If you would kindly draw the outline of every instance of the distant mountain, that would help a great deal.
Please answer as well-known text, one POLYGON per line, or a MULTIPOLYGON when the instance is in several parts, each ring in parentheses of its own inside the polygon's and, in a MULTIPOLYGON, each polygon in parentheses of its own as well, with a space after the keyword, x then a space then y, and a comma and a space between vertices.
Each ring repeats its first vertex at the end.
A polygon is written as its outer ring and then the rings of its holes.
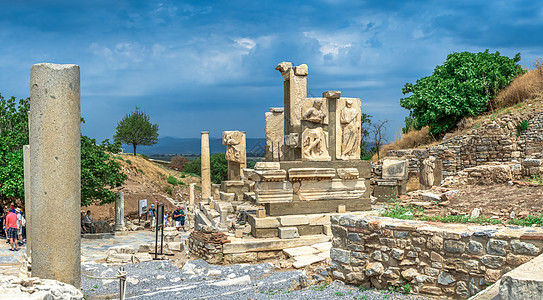
MULTIPOLYGON (((159 139, 158 143, 152 146, 137 146, 136 152, 145 155, 168 154, 200 154, 201 148, 201 140, 198 138, 186 138, 164 137, 159 139)), ((266 143, 266 138, 247 138, 246 142, 247 144, 247 153, 259 154, 263 155, 266 143)), ((218 138, 210 138, 210 150, 211 154, 218 153, 224 153, 227 147, 222 145, 222 139, 218 138)), ((132 153, 133 149, 132 145, 123 145, 123 151, 126 153, 132 153)))

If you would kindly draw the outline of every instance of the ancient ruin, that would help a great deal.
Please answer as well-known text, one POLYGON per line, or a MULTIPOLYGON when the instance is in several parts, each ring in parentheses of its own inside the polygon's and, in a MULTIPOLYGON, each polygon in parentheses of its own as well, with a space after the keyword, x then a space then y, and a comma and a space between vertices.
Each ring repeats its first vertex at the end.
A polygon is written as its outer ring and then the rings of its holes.
POLYGON ((79 287, 81 279, 80 254, 80 208, 81 204, 80 137, 80 70, 78 65, 59 65, 44 63, 34 65, 31 70, 30 142, 30 191, 32 218, 32 242, 31 246, 32 268, 32 276, 57 280, 79 287))

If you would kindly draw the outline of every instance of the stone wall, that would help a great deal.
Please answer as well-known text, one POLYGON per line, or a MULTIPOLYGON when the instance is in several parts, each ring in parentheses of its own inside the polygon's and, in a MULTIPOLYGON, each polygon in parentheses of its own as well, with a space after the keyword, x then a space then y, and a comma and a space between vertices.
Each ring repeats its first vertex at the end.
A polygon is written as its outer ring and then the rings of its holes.
POLYGON ((191 253, 205 260, 209 263, 215 264, 223 262, 223 244, 230 242, 225 234, 221 232, 213 232, 205 233, 201 231, 194 230, 190 235, 188 241, 188 246, 191 253))
POLYGON ((331 267, 335 278, 357 285, 371 286, 382 289, 391 286, 410 284, 414 293, 444 296, 457 299, 465 299, 487 287, 489 283, 495 282, 505 273, 539 255, 543 246, 543 229, 539 228, 492 226, 480 226, 472 224, 452 224, 394 219, 381 217, 364 217, 349 215, 331 217, 333 240, 330 256, 332 260, 331 267))
POLYGON ((435 146, 424 149, 392 150, 387 152, 387 156, 404 158, 409 160, 409 174, 420 173, 420 164, 423 159, 429 156, 434 156, 442 162, 442 171, 443 177, 452 176, 465 169, 492 163, 520 162, 526 159, 534 159, 539 160, 543 158, 543 112, 535 112, 531 111, 522 117, 511 114, 498 118, 485 120, 467 133, 447 140, 435 146), (528 129, 521 131, 517 137, 517 126, 524 120, 528 120, 528 129))

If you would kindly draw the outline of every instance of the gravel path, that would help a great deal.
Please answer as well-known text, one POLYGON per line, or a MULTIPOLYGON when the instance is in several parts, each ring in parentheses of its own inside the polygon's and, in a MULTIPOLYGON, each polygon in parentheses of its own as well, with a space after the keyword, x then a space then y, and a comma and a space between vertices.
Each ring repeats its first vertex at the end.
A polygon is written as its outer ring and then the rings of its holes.
MULTIPOLYGON (((345 285, 337 280, 328 286, 323 283, 298 290, 292 290, 307 277, 300 271, 274 271, 273 265, 268 263, 254 265, 242 264, 227 266, 211 265, 202 260, 189 261, 181 270, 168 261, 154 261, 135 264, 128 264, 124 266, 127 273, 127 299, 256 299, 402 299, 427 299, 420 296, 399 294, 386 291, 372 290, 361 291, 353 286, 345 285)), ((82 265, 82 290, 88 299, 95 299, 118 298, 119 281, 115 280, 87 278, 88 276, 103 277, 113 277, 118 270, 118 266, 109 266, 92 262, 82 265)))

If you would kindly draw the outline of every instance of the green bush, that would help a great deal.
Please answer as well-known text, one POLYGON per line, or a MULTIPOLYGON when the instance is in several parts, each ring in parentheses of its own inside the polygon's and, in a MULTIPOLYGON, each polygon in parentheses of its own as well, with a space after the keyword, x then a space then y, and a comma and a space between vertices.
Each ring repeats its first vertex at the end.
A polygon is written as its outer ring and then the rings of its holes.
POLYGON ((436 67, 432 75, 417 80, 415 84, 407 83, 401 91, 405 94, 413 93, 408 97, 400 99, 400 105, 410 111, 410 116, 414 121, 414 128, 419 129, 428 125, 432 134, 439 135, 451 130, 463 117, 476 116, 488 110, 499 90, 504 88, 517 76, 524 73, 521 67, 517 64, 520 60, 520 54, 516 54, 514 58, 501 56, 499 52, 490 53, 488 49, 484 52, 474 53, 466 52, 449 54, 444 64, 436 67))
MULTIPOLYGON (((221 183, 221 181, 227 180, 228 165, 225 157, 225 153, 218 153, 211 155, 210 159, 211 175, 211 181, 214 183, 221 183)), ((201 176, 201 159, 199 158, 189 162, 184 165, 183 171, 187 173, 197 174, 195 175, 201 176)))
POLYGON ((170 175, 167 179, 167 182, 170 184, 174 185, 174 186, 178 184, 178 182, 176 178, 170 175))
POLYGON ((526 120, 522 120, 517 126, 516 128, 517 132, 517 136, 520 136, 522 131, 525 130, 527 130, 529 126, 529 122, 526 120))

